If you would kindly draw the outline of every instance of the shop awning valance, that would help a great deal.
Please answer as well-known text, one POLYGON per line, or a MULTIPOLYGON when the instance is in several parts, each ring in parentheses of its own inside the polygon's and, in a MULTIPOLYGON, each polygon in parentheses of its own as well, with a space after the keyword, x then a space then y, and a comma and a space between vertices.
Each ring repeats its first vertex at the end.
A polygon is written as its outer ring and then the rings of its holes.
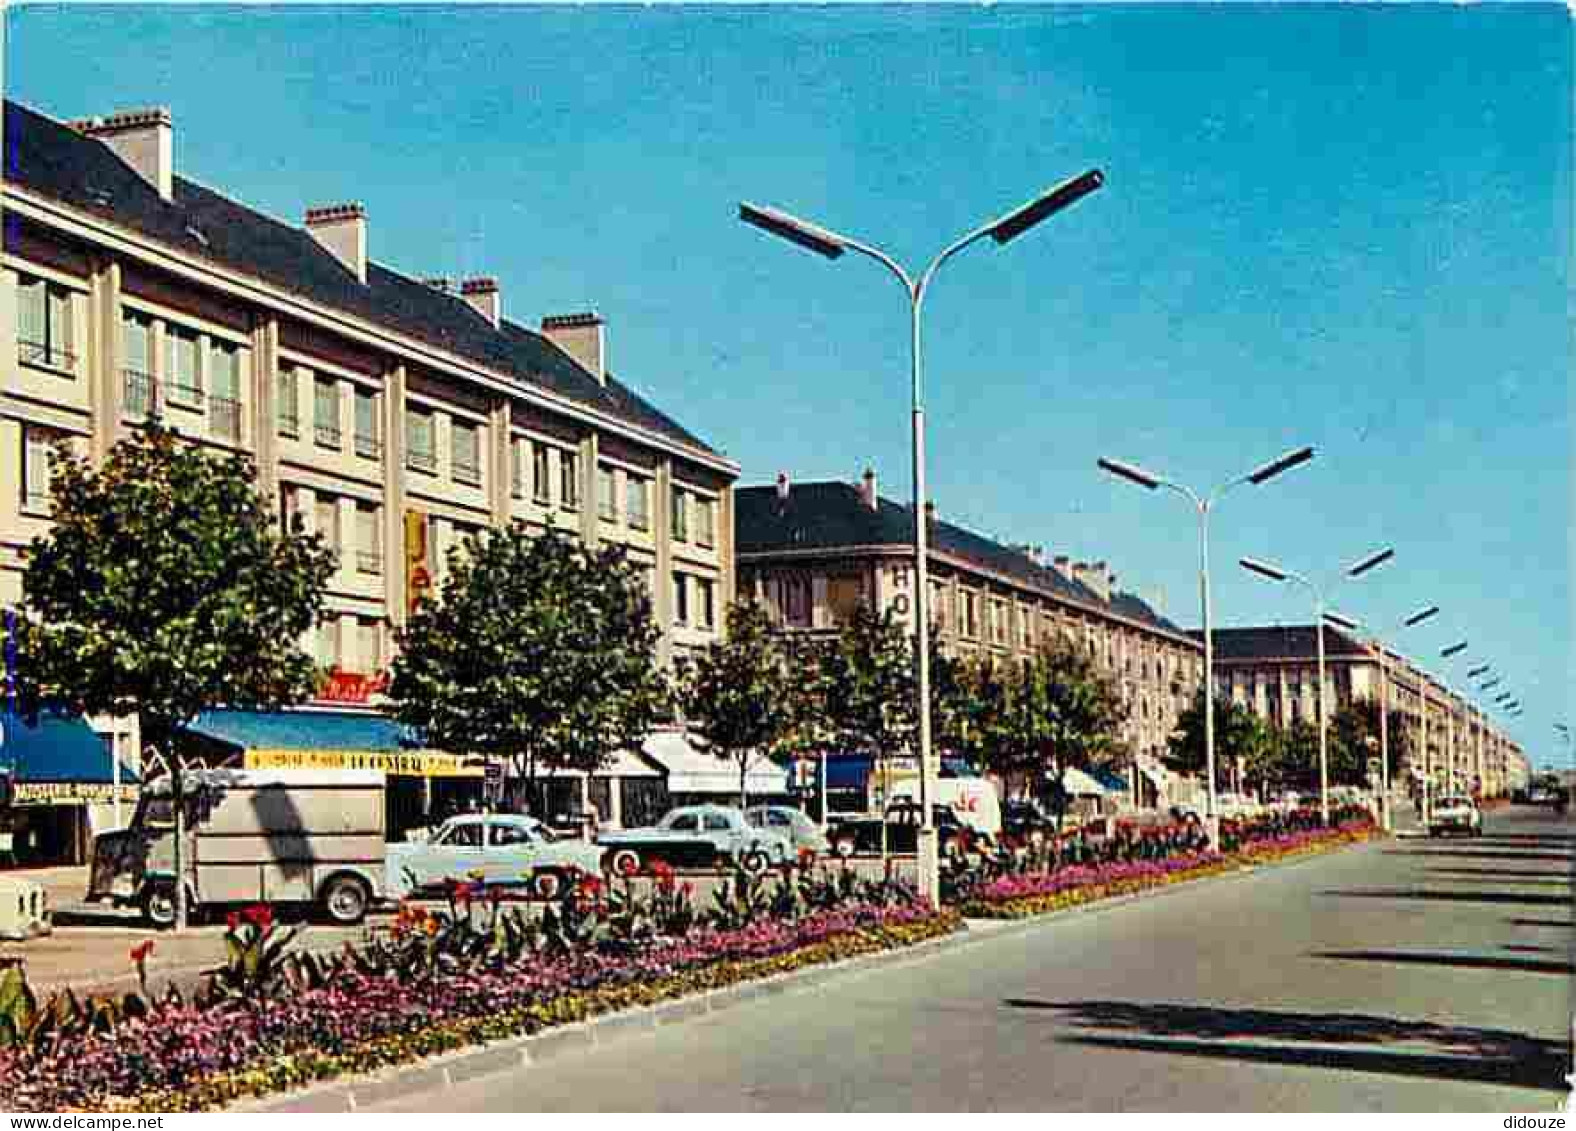
POLYGON ((306 710, 266 712, 262 711, 218 710, 204 713, 188 728, 194 735, 238 753, 245 769, 312 770, 372 770, 394 775, 425 777, 481 777, 484 773, 482 760, 425 748, 419 736, 385 716, 369 713, 306 710))
MULTIPOLYGON (((5 711, 0 716, 0 768, 12 774, 14 802, 19 805, 108 803, 113 800, 115 773, 108 742, 81 718, 45 713, 32 720, 5 711)), ((134 799, 138 774, 122 763, 120 774, 123 799, 134 799)))

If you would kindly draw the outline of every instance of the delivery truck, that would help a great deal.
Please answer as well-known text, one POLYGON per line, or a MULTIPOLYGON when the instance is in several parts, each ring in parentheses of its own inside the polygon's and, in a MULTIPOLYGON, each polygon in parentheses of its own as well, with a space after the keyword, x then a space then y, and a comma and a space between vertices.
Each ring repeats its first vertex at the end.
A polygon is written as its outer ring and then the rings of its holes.
MULTIPOLYGON (((181 864, 189 908, 199 912, 257 903, 309 905, 337 924, 359 923, 373 902, 385 898, 385 778, 379 771, 278 771, 203 769, 184 773, 184 830, 181 864)), ((130 827, 96 836, 87 899, 140 907, 152 924, 165 927, 175 920, 175 826, 170 779, 166 777, 145 785, 130 827)))

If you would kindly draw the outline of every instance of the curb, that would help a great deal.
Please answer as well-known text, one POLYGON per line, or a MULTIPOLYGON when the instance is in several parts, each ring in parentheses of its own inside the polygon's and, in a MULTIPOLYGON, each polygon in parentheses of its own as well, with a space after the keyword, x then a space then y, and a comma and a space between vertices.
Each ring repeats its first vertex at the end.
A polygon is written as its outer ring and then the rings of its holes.
POLYGON ((1348 849, 1381 844, 1383 837, 1361 843, 1268 864, 1242 865, 1233 870, 1115 896, 1020 919, 966 919, 962 930, 904 947, 880 951, 645 1007, 639 1007, 455 1052, 439 1054, 415 1064, 400 1065, 348 1080, 328 1081, 290 1092, 230 1105, 222 1110, 240 1113, 348 1113, 419 1092, 445 1091, 483 1077, 529 1068, 563 1056, 655 1035, 659 1029, 698 1020, 754 1000, 798 992, 813 992, 850 975, 917 964, 937 954, 1014 936, 1075 916, 1110 912, 1135 902, 1174 895, 1202 883, 1246 878, 1261 871, 1297 867, 1348 849))

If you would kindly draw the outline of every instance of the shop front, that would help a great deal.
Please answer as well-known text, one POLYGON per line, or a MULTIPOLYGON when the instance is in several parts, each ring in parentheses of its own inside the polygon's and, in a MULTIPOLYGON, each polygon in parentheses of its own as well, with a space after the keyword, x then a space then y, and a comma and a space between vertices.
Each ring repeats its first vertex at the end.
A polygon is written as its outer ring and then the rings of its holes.
POLYGON ((138 775, 124 764, 117 769, 104 738, 81 719, 45 713, 33 721, 8 713, 0 713, 0 771, 5 777, 6 804, 0 808, 0 867, 41 867, 82 864, 90 858, 93 835, 116 826, 117 814, 128 819, 138 797, 138 775))
POLYGON ((251 769, 376 770, 386 774, 386 823, 389 840, 403 840, 411 829, 433 826, 448 816, 484 805, 484 772, 482 759, 427 749, 405 727, 381 715, 368 712, 304 709, 273 712, 221 710, 204 713, 190 729, 190 752, 209 765, 251 769))

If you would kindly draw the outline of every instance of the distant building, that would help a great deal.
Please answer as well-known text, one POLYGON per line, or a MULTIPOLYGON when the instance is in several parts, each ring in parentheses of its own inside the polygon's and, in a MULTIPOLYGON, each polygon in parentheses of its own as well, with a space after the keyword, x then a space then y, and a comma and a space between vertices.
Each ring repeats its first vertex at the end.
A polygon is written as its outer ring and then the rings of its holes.
MULTIPOLYGON (((1106 562, 1083 563, 1056 556, 1047 564, 1039 549, 1004 545, 936 517, 932 507, 928 561, 932 619, 939 631, 941 646, 953 654, 1024 658, 1055 633, 1082 644, 1119 686, 1131 709, 1125 737, 1134 758, 1158 779, 1164 775, 1156 762, 1202 679, 1202 645, 1140 598, 1121 589, 1106 562)), ((913 510, 878 495, 875 476, 868 471, 859 484, 829 481, 736 488, 738 592, 761 601, 784 630, 809 632, 834 630, 863 603, 880 612, 890 611, 912 631, 914 626, 913 510)))
MULTIPOLYGON (((1406 770, 1420 776, 1425 765, 1422 751, 1423 711, 1426 702, 1428 763, 1441 787, 1468 789, 1480 784, 1485 797, 1506 794, 1524 757, 1518 746, 1478 708, 1397 652, 1385 652, 1388 706, 1409 719, 1412 748, 1417 752, 1406 770)), ((1282 730, 1299 720, 1318 725, 1317 629, 1311 625, 1214 628, 1213 636, 1216 695, 1244 706, 1282 730)), ((1375 647, 1338 628, 1325 627, 1326 693, 1331 716, 1355 699, 1381 697, 1379 652, 1375 647)))

